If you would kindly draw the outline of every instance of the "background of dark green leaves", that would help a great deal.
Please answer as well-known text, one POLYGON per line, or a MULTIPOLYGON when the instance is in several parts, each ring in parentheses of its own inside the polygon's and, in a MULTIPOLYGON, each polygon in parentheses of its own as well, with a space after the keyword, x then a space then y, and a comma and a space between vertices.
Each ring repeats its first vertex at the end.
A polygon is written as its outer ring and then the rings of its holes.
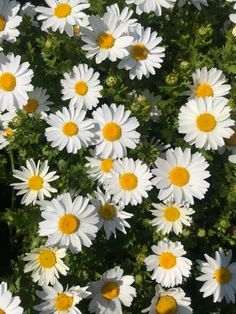
MULTIPOLYGON (((180 107, 186 102, 186 97, 181 95, 191 81, 191 74, 198 67, 216 67, 223 71, 232 87, 229 104, 232 108, 232 116, 235 120, 236 86, 235 82, 236 70, 236 38, 232 34, 232 23, 224 34, 223 27, 232 9, 232 5, 224 0, 208 0, 209 8, 204 7, 199 13, 194 6, 185 5, 181 10, 176 6, 171 13, 163 9, 163 15, 158 18, 153 14, 137 16, 139 21, 145 28, 149 26, 163 37, 163 44, 166 48, 166 55, 162 68, 149 79, 129 81, 128 72, 117 70, 117 64, 107 61, 97 66, 93 60, 87 60, 81 48, 82 43, 79 37, 70 38, 65 34, 53 33, 47 34, 31 25, 31 18, 25 18, 20 27, 21 34, 15 44, 4 43, 4 53, 13 52, 22 56, 22 61, 29 61, 34 72, 33 84, 47 89, 54 104, 52 112, 68 104, 61 101, 60 92, 60 80, 64 72, 70 71, 73 65, 87 63, 101 73, 101 82, 104 87, 102 103, 111 103, 124 104, 139 119, 140 125, 139 132, 149 138, 153 136, 172 146, 188 147, 182 136, 177 133, 177 118, 180 107), (163 97, 156 105, 163 112, 158 125, 149 119, 150 105, 146 100, 138 102, 127 98, 127 94, 136 88, 140 93, 146 88, 163 97), (113 77, 115 84, 108 86, 108 77, 113 77)), ((23 273, 24 263, 22 259, 25 253, 45 242, 45 238, 40 238, 37 234, 40 211, 36 206, 22 206, 9 186, 15 180, 12 176, 12 167, 19 168, 29 158, 49 160, 50 169, 56 170, 60 177, 55 184, 59 192, 81 189, 84 196, 96 189, 96 184, 88 178, 84 164, 88 151, 84 149, 74 156, 51 148, 44 136, 45 123, 37 115, 31 118, 20 112, 12 126, 18 126, 11 143, 0 155, 1 212, 0 219, 1 250, 0 267, 1 280, 7 281, 13 293, 20 295, 26 313, 34 313, 32 306, 40 302, 35 295, 36 285, 32 283, 30 276, 23 273)), ((201 284, 193 279, 198 275, 195 259, 204 259, 203 253, 213 256, 216 249, 221 246, 226 249, 235 248, 236 238, 236 226, 235 222, 236 210, 236 167, 227 161, 228 154, 221 155, 217 152, 201 151, 209 163, 211 175, 210 182, 211 186, 203 201, 196 201, 193 207, 196 211, 191 228, 186 229, 179 237, 171 234, 169 239, 182 241, 188 256, 193 262, 192 277, 181 286, 192 299, 192 306, 195 314, 212 313, 236 314, 235 306, 226 304, 225 302, 214 304, 211 297, 203 299, 199 291, 201 284)), ((125 274, 133 274, 138 295, 130 309, 123 308, 125 314, 140 313, 142 309, 148 306, 154 294, 155 283, 151 281, 143 260, 151 251, 150 246, 163 237, 156 233, 148 222, 152 216, 150 212, 152 202, 157 202, 157 192, 154 188, 147 200, 137 207, 127 206, 126 210, 135 214, 130 221, 131 226, 126 235, 119 233, 117 239, 106 240, 103 231, 100 231, 92 247, 74 256, 68 252, 65 261, 70 269, 68 276, 60 280, 64 284, 85 286, 89 281, 99 279, 101 274, 108 269, 118 265, 125 269, 125 274)), ((130 157, 142 159, 150 165, 159 154, 158 149, 142 140, 137 148, 129 153, 130 157)), ((91 0, 90 14, 103 14, 106 5, 110 5, 114 1, 91 0)), ((88 313, 87 306, 89 301, 83 300, 79 306, 83 313, 88 313)), ((45 1, 31 1, 35 5, 43 5, 45 1)), ((124 1, 118 0, 120 7, 124 7, 124 1)), ((197 150, 192 146, 192 153, 197 150)))

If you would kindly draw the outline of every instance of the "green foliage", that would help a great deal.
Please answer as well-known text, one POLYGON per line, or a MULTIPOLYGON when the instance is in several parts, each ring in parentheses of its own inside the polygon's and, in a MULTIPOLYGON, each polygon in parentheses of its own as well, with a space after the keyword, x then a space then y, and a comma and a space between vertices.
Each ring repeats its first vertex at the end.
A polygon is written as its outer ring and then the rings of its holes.
MULTIPOLYGON (((223 0, 209 0, 209 8, 203 7, 199 13, 194 7, 185 5, 181 10, 177 6, 171 11, 164 11, 162 17, 158 18, 152 14, 136 16, 145 27, 150 26, 162 36, 166 51, 163 66, 155 75, 148 79, 130 81, 126 70, 118 71, 116 63, 104 62, 97 66, 93 60, 87 60, 81 48, 83 44, 79 36, 70 39, 66 34, 41 32, 40 28, 32 27, 31 19, 25 17, 20 27, 21 34, 15 44, 4 43, 4 51, 21 55, 23 61, 29 61, 34 72, 33 84, 47 89, 53 102, 52 113, 68 103, 62 103, 60 80, 65 72, 70 71, 75 64, 87 63, 100 72, 103 88, 103 98, 101 103, 112 103, 123 104, 138 118, 140 125, 139 131, 144 136, 135 150, 129 152, 129 156, 135 159, 140 158, 150 166, 160 153, 156 145, 149 141, 153 137, 172 146, 188 147, 178 131, 177 119, 180 107, 187 101, 183 93, 191 82, 191 74, 198 67, 217 67, 223 71, 232 87, 229 104, 232 108, 232 118, 236 116, 235 104, 236 100, 236 37, 232 35, 232 24, 228 29, 223 30, 225 22, 228 18, 231 6, 223 0), (147 100, 139 101, 127 95, 134 90, 141 94, 146 87, 156 95, 161 95, 161 99, 155 104, 162 114, 158 123, 149 119, 151 105, 147 100)), ((236 246, 236 166, 227 162, 228 152, 222 154, 201 150, 210 165, 210 188, 204 200, 196 202, 193 207, 195 211, 191 228, 184 229, 183 234, 178 237, 171 233, 169 239, 181 241, 187 251, 187 255, 193 262, 192 277, 184 282, 183 288, 192 299, 192 305, 195 314, 206 313, 236 313, 235 307, 224 302, 214 304, 211 297, 203 299, 199 291, 200 285, 194 278, 199 274, 195 260, 204 258, 204 252, 212 256, 215 250, 221 247, 228 249, 236 246)), ((125 274, 133 274, 138 295, 130 309, 124 309, 125 314, 139 313, 149 305, 154 293, 155 283, 151 281, 150 274, 146 270, 144 258, 151 253, 151 245, 164 237, 153 229, 149 222, 152 216, 150 212, 152 202, 157 202, 157 192, 154 188, 147 200, 137 207, 129 206, 125 209, 135 215, 130 219, 131 229, 127 229, 127 234, 118 233, 117 238, 107 241, 102 229, 98 234, 93 246, 76 255, 68 253, 65 261, 70 269, 68 276, 61 279, 64 285, 78 284, 84 286, 89 282, 100 278, 101 274, 108 269, 118 265, 125 269, 125 274)), ((15 129, 9 145, 0 155, 0 184, 10 189, 9 184, 16 181, 12 176, 12 168, 19 169, 29 157, 35 160, 49 160, 50 170, 56 170, 60 177, 54 185, 60 192, 81 190, 82 195, 91 194, 96 188, 96 184, 88 177, 85 165, 89 150, 83 149, 74 155, 52 148, 46 140, 44 133, 46 122, 37 115, 31 116, 19 111, 16 119, 9 125, 15 129)), ((22 207, 12 191, 9 203, 3 211, 0 220, 8 226, 12 247, 17 253, 17 257, 12 260, 9 274, 3 275, 3 279, 8 281, 13 292, 20 295, 26 314, 33 313, 32 307, 40 302, 34 293, 38 286, 32 282, 29 274, 24 274, 23 255, 46 241, 38 236, 38 224, 41 220, 39 208, 35 206, 22 207)), ((106 5, 110 5, 113 1, 91 0, 91 14, 103 14, 106 5)), ((87 309, 88 301, 82 301, 80 308, 83 313, 88 313, 87 309)), ((123 7, 125 1, 116 1, 123 7)), ((192 152, 197 150, 192 146, 192 152)), ((35 2, 42 5, 42 1, 35 2)))

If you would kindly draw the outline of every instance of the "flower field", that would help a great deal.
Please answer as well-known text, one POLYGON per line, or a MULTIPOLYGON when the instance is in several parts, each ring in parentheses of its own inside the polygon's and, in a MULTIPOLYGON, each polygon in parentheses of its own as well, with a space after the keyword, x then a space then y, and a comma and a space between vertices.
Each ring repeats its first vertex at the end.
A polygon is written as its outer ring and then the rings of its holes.
POLYGON ((67 314, 132 314, 137 313, 160 314, 236 314, 236 125, 236 0, 116 0, 41 0, 30 1, 0 0, 0 232, 2 243, 0 266, 0 314, 67 314))

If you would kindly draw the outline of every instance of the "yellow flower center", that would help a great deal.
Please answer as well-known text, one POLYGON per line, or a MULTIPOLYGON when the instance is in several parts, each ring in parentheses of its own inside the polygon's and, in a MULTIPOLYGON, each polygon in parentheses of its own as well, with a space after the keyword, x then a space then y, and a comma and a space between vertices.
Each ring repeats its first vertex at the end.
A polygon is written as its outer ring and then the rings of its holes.
POLYGON ((14 75, 8 72, 6 72, 0 75, 0 88, 7 92, 13 91, 16 86, 16 79, 14 75))
POLYGON ((198 85, 195 90, 195 95, 198 97, 206 97, 213 96, 214 92, 213 94, 213 88, 212 90, 211 86, 206 83, 202 83, 198 85))
POLYGON ((229 146, 236 146, 236 130, 233 135, 228 139, 225 139, 225 144, 229 146))
POLYGON ((165 252, 161 254, 159 258, 159 262, 160 266, 166 269, 170 269, 174 267, 176 264, 176 257, 170 252, 165 252))
MULTIPOLYGON (((3 31, 5 28, 6 24, 6 20, 1 14, 0 17, 0 31, 3 31)), ((1 311, 0 313, 1 314, 1 311)))
POLYGON ((120 186, 125 190, 132 190, 136 188, 138 183, 138 179, 136 175, 132 173, 127 172, 120 176, 119 181, 120 186))
POLYGON ((87 94, 88 90, 88 86, 84 81, 80 81, 76 83, 75 86, 75 91, 78 95, 83 96, 87 94))
POLYGON ((133 45, 131 49, 131 54, 134 59, 138 61, 141 61, 146 59, 148 55, 149 52, 148 51, 146 47, 142 44, 135 44, 137 45, 133 45))
POLYGON ((57 311, 67 311, 72 307, 73 303, 73 297, 71 296, 66 295, 65 293, 62 293, 58 295, 55 300, 55 307, 57 311))
POLYGON ((13 130, 11 129, 7 129, 4 131, 4 135, 7 136, 11 136, 13 134, 13 130))
POLYGON ((209 132, 215 129, 217 122, 215 118, 212 114, 206 113, 199 115, 196 120, 196 124, 199 130, 203 132, 209 132))
POLYGON ((165 208, 164 212, 164 216, 167 221, 172 222, 173 222, 179 219, 180 215, 180 211, 177 208, 173 207, 169 207, 165 208))
POLYGON ((220 284, 224 284, 228 283, 231 279, 232 276, 230 271, 226 268, 222 267, 222 268, 217 269, 214 274, 215 278, 216 281, 220 284))
POLYGON ((177 186, 181 186, 180 187, 185 185, 189 182, 190 176, 188 170, 182 167, 174 167, 169 173, 169 179, 173 185, 177 186))
POLYGON ((112 167, 113 161, 110 159, 105 159, 101 161, 100 167, 103 172, 108 173, 109 173, 112 167))
POLYGON ((113 282, 108 282, 103 286, 102 291, 102 296, 107 299, 110 300, 111 300, 118 296, 119 294, 120 289, 118 285, 119 284, 117 284, 113 282))
POLYGON ((43 180, 40 176, 36 175, 34 175, 30 177, 28 181, 28 185, 31 190, 35 190, 36 191, 40 190, 43 186, 43 180))
POLYGON ((115 40, 113 36, 110 34, 107 33, 104 33, 100 34, 97 38, 97 42, 100 48, 105 49, 109 49, 113 47, 114 45, 115 40))
POLYGON ((121 128, 117 123, 113 122, 108 122, 110 123, 105 124, 102 131, 104 138, 109 141, 114 141, 119 140, 122 134, 121 128))
POLYGON ((38 101, 35 99, 29 99, 27 103, 23 108, 23 110, 27 113, 32 113, 36 111, 39 105, 38 101))
POLYGON ((99 210, 99 214, 103 219, 108 220, 112 220, 116 213, 116 208, 113 206, 109 204, 105 204, 101 206, 99 210))
POLYGON ((178 305, 175 299, 171 296, 166 295, 161 297, 160 297, 158 301, 157 300, 156 309, 157 314, 175 314, 177 313, 178 305))
POLYGON ((76 232, 78 230, 79 226, 80 223, 78 218, 75 216, 71 214, 64 214, 60 219, 58 223, 58 227, 62 233, 67 234, 72 234, 76 232))
POLYGON ((70 137, 76 135, 79 131, 79 129, 77 125, 73 122, 66 122, 63 127, 63 132, 65 135, 70 137))
POLYGON ((4 310, 0 309, 0 314, 6 314, 6 312, 4 310))
POLYGON ((58 18, 65 18, 71 14, 71 10, 72 10, 70 5, 66 3, 62 3, 58 4, 56 8, 54 10, 54 15, 58 18))
POLYGON ((57 261, 56 256, 56 254, 52 251, 48 249, 45 249, 41 251, 39 255, 39 262, 41 267, 46 268, 50 268, 54 267, 57 261))

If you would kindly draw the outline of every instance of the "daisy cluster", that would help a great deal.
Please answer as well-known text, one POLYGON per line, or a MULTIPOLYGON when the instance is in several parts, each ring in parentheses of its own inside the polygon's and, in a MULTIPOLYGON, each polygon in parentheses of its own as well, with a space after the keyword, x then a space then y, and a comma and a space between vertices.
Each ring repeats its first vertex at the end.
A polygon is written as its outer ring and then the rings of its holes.
MULTIPOLYGON (((137 211, 146 201, 150 206, 149 214, 153 216, 147 224, 157 235, 157 242, 150 246, 153 254, 144 256, 142 263, 146 270, 146 276, 151 278, 155 294, 147 308, 141 311, 151 314, 192 314, 191 300, 180 286, 186 282, 194 265, 179 238, 192 225, 193 215, 197 212, 196 205, 206 198, 210 186, 211 168, 206 156, 209 151, 220 154, 230 151, 227 157, 231 163, 236 163, 236 129, 228 98, 231 88, 223 71, 215 67, 199 67, 194 70, 188 89, 181 94, 184 103, 178 110, 177 129, 183 144, 175 147, 156 139, 151 139, 142 133, 143 125, 135 115, 135 107, 149 104, 148 117, 156 127, 164 114, 156 105, 162 98, 146 88, 140 93, 134 90, 127 95, 127 99, 133 101, 130 109, 113 94, 114 102, 104 92, 104 85, 113 85, 112 79, 104 80, 103 74, 96 69, 116 62, 117 70, 125 76, 127 71, 130 80, 138 82, 155 74, 164 62, 168 45, 162 44, 163 38, 151 27, 145 27, 139 23, 140 15, 153 14, 159 19, 169 11, 192 5, 199 11, 208 9, 208 0, 126 0, 123 10, 116 3, 106 7, 104 15, 89 15, 90 2, 86 0, 45 0, 45 5, 38 6, 28 3, 21 7, 15 0, 0 0, 0 43, 14 43, 20 34, 18 28, 23 18, 29 18, 38 32, 52 36, 66 36, 71 40, 77 39, 86 61, 79 61, 59 77, 60 86, 57 91, 61 96, 57 101, 61 106, 52 101, 47 90, 40 86, 35 86, 37 68, 18 55, 4 50, 0 54, 0 148, 10 152, 13 176, 18 181, 10 184, 21 198, 21 205, 36 208, 41 215, 37 230, 39 240, 32 250, 24 255, 24 273, 30 273, 33 283, 39 287, 35 294, 42 302, 33 308, 42 314, 81 314, 80 303, 83 299, 90 299, 87 312, 99 314, 123 313, 123 307, 131 307, 134 298, 138 296, 138 291, 133 285, 136 279, 134 270, 130 275, 114 261, 112 268, 105 271, 83 287, 77 284, 78 278, 74 278, 72 286, 64 284, 70 274, 69 256, 73 256, 74 261, 83 257, 84 252, 94 250, 100 238, 105 237, 107 241, 115 240, 130 231, 134 225, 137 211), (84 153, 86 174, 93 183, 93 189, 71 190, 62 188, 59 166, 51 158, 25 156, 25 164, 21 164, 19 169, 15 169, 11 146, 20 127, 19 118, 23 115, 29 119, 40 119, 44 128, 42 135, 44 144, 54 151, 56 156, 79 157, 84 153), (156 159, 149 162, 141 158, 132 158, 141 145, 153 145, 159 153, 156 159), (131 8, 135 8, 136 15, 131 8)), ((221 247, 215 251, 215 259, 205 253, 205 261, 197 260, 197 281, 205 281, 200 290, 204 298, 213 295, 213 302, 235 302, 236 286, 236 263, 231 263, 232 251, 225 252, 221 247)), ((0 313, 13 314, 23 313, 19 297, 14 297, 3 281, 0 286, 0 313)), ((235 13, 228 16, 235 24, 235 13)), ((149 239, 147 244, 148 248, 153 240, 149 239)))

